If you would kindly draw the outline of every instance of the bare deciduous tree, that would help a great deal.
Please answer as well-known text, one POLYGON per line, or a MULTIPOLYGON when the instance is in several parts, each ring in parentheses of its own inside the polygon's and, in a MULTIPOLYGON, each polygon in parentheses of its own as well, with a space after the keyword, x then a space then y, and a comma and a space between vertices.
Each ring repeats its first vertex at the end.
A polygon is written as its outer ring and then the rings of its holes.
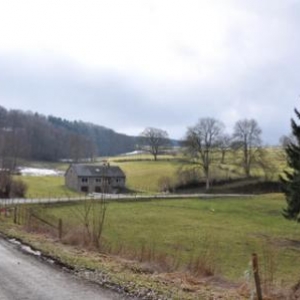
POLYGON ((76 207, 73 212, 76 216, 83 226, 84 232, 83 239, 84 237, 84 243, 93 245, 95 248, 100 249, 102 245, 102 241, 101 240, 104 227, 107 207, 107 202, 105 196, 106 191, 107 193, 107 183, 103 183, 102 188, 103 193, 101 194, 100 198, 91 198, 84 201, 82 205, 76 207))
POLYGON ((230 149, 232 140, 231 136, 227 134, 222 134, 220 137, 219 141, 219 145, 218 145, 221 152, 221 164, 224 164, 225 162, 225 158, 226 152, 230 149))
POLYGON ((242 165, 245 173, 247 177, 251 177, 250 176, 251 167, 255 160, 255 156, 260 148, 261 144, 261 136, 260 138, 262 132, 256 120, 252 119, 246 119, 237 121, 234 127, 234 131, 233 136, 235 143, 239 149, 242 149, 243 153, 243 158, 242 165))
POLYGON ((281 136, 279 140, 280 145, 284 148, 286 148, 289 144, 294 143, 296 143, 296 139, 294 135, 292 134, 287 135, 289 136, 285 135, 281 136))
POLYGON ((278 160, 283 161, 281 162, 286 162, 286 160, 287 158, 285 149, 291 144, 296 144, 297 142, 294 135, 292 134, 288 134, 290 135, 282 135, 279 140, 279 146, 276 152, 276 153, 278 160))
POLYGON ((155 161, 157 160, 157 157, 161 150, 167 146, 168 146, 170 142, 169 141, 168 133, 164 130, 151 127, 147 127, 140 135, 142 143, 147 147, 145 149, 149 151, 153 156, 155 161))
POLYGON ((206 181, 206 189, 209 189, 210 183, 210 168, 212 160, 212 154, 216 147, 218 146, 220 137, 223 131, 224 127, 223 123, 213 118, 203 118, 198 121, 198 123, 193 127, 188 128, 185 139, 185 144, 190 155, 195 158, 197 163, 199 163, 204 173, 206 181))
POLYGON ((255 158, 257 164, 262 170, 264 174, 265 180, 268 181, 273 179, 276 177, 278 177, 278 170, 279 172, 278 164, 270 154, 268 151, 268 149, 262 147, 260 148, 259 148, 257 152, 257 156, 255 158))

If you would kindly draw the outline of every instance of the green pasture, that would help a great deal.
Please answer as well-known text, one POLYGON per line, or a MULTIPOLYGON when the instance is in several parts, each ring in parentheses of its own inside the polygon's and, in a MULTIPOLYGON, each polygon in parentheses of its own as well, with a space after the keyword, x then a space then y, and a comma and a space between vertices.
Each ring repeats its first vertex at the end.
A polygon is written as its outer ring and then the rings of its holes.
MULTIPOLYGON (((249 268, 249 262, 253 251, 258 253, 263 278, 270 277, 279 284, 294 283, 299 279, 300 253, 300 228, 298 224, 284 219, 281 215, 281 211, 285 204, 283 196, 279 194, 264 195, 249 198, 197 199, 144 201, 140 202, 112 202, 108 204, 103 239, 112 251, 121 248, 138 253, 143 248, 147 248, 159 253, 163 253, 176 259, 179 267, 184 269, 192 257, 204 257, 213 264, 217 274, 233 280, 242 280, 249 268)), ((82 225, 78 216, 83 210, 83 204, 65 205, 49 207, 48 212, 56 217, 62 218, 66 228, 74 228, 78 225, 82 225)))
POLYGON ((26 194, 26 198, 48 198, 67 197, 71 197, 79 194, 65 187, 64 182, 64 177, 60 176, 18 176, 17 179, 20 179, 26 183, 28 187, 26 194))
MULTIPOLYGON (((177 155, 164 155, 158 156, 158 160, 154 161, 152 156, 148 154, 140 154, 129 156, 120 156, 107 158, 111 164, 120 166, 124 171, 126 175, 126 187, 130 190, 141 192, 159 192, 162 178, 168 178, 173 185, 178 181, 178 171, 198 167, 199 171, 199 177, 203 176, 201 169, 195 164, 191 164, 181 152, 177 155)), ((75 194, 64 187, 64 182, 63 177, 41 176, 43 177, 31 177, 21 176, 28 185, 27 197, 33 196, 44 197, 50 196, 57 197, 69 195, 71 196, 75 194)), ((242 156, 240 152, 236 153, 228 151, 225 158, 225 163, 220 164, 220 153, 216 153, 214 162, 211 166, 211 178, 218 179, 239 178, 244 176, 243 171, 240 165, 242 156)), ((270 166, 266 174, 259 166, 255 165, 252 171, 252 175, 261 177, 263 179, 267 177, 270 180, 277 180, 279 175, 286 166, 285 157, 283 151, 278 148, 266 148, 267 158, 267 166, 270 166)), ((49 168, 62 170, 66 170, 69 164, 55 163, 32 162, 28 165, 32 167, 49 168)), ((99 158, 97 163, 101 163, 99 158)))
POLYGON ((125 172, 126 176, 126 185, 128 189, 145 192, 159 192, 159 180, 163 177, 170 177, 174 182, 176 179, 176 172, 180 165, 180 162, 173 160, 169 161, 159 160, 157 161, 138 161, 118 162, 117 165, 125 172))
MULTIPOLYGON (((132 190, 142 191, 157 192, 160 190, 159 181, 164 177, 169 177, 172 183, 176 183, 178 179, 178 173, 179 169, 183 170, 197 167, 199 171, 200 176, 204 176, 200 167, 195 164, 191 164, 183 154, 179 154, 176 156, 158 156, 158 161, 154 161, 151 155, 139 154, 127 157, 116 157, 109 159, 111 163, 120 166, 126 174, 127 178, 127 187, 132 190)), ((237 152, 227 151, 225 158, 225 162, 221 164, 221 160, 220 153, 214 153, 214 160, 211 166, 211 178, 216 179, 226 179, 230 178, 235 179, 245 176, 241 166, 242 156, 242 152, 237 152)), ((263 170, 260 165, 256 164, 253 167, 251 172, 252 176, 259 177, 263 179, 274 180, 278 180, 278 176, 286 166, 285 156, 281 148, 266 148, 266 153, 265 162, 266 166, 263 170)))

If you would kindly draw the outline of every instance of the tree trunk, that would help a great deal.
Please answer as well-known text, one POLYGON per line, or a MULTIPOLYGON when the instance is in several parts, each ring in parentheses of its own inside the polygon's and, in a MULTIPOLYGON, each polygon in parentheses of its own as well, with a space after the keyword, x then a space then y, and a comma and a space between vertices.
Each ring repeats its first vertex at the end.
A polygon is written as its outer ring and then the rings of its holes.
POLYGON ((221 164, 223 164, 225 163, 225 151, 224 150, 222 151, 221 164))
POLYGON ((206 179, 206 190, 209 190, 210 186, 210 181, 208 177, 206 179))
POLYGON ((206 180, 206 190, 209 190, 210 186, 210 180, 209 176, 210 178, 209 173, 209 166, 206 166, 204 171, 206 180))
POLYGON ((251 177, 250 172, 250 165, 246 164, 245 165, 244 169, 245 171, 246 177, 249 177, 247 178, 251 177))

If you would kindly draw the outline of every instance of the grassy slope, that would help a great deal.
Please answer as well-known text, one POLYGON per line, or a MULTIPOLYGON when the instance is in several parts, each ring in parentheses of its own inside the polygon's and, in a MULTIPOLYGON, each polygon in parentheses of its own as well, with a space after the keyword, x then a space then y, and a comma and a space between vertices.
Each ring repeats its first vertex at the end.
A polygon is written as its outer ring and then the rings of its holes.
MULTIPOLYGON (((298 240, 299 234, 299 229, 297 225, 284 219, 281 215, 281 209, 285 204, 281 195, 268 195, 245 199, 186 200, 161 200, 146 202, 110 203, 108 209, 104 235, 106 243, 115 249, 121 246, 129 251, 134 249, 138 252, 143 245, 179 258, 183 266, 193 255, 209 255, 209 259, 213 261, 219 272, 227 278, 238 280, 242 278, 244 273, 248 268, 249 260, 252 252, 258 252, 266 276, 270 268, 270 258, 276 259, 272 264, 277 268, 273 272, 277 280, 283 282, 294 282, 298 272, 300 248, 296 247, 292 240, 298 240)), ((68 220, 74 225, 79 219, 74 220, 74 210, 68 206, 51 209, 53 214, 64 219, 64 225, 68 220)))
MULTIPOLYGON (((124 170, 127 176, 127 187, 132 190, 153 191, 159 191, 159 179, 167 175, 174 182, 176 181, 177 177, 178 168, 188 168, 192 166, 182 159, 182 155, 178 155, 177 157, 165 156, 161 156, 158 161, 151 161, 152 157, 149 155, 136 155, 138 156, 123 157, 119 157, 111 159, 112 164, 117 164, 124 170)), ((225 164, 220 165, 220 157, 217 155, 215 162, 211 167, 211 178, 238 178, 243 176, 243 169, 239 166, 241 159, 241 153, 237 153, 227 152, 226 157, 225 164)), ((261 177, 268 176, 268 179, 277 180, 278 176, 286 165, 284 156, 281 150, 276 148, 268 148, 267 151, 268 155, 267 156, 272 167, 266 176, 259 166, 254 166, 252 170, 252 175, 261 177)))
MULTIPOLYGON (((176 181, 178 169, 181 167, 189 168, 190 166, 183 160, 181 155, 175 156, 159 156, 157 162, 153 161, 153 157, 149 155, 136 155, 127 157, 122 156, 109 159, 112 164, 119 165, 124 171, 127 177, 127 181, 126 185, 128 189, 146 192, 157 192, 160 190, 159 181, 162 177, 168 177, 174 182, 176 181)), ((64 182, 62 177, 21 177, 28 185, 29 189, 27 193, 27 197, 35 196, 40 197, 49 197, 49 195, 59 197, 70 195, 70 196, 75 194, 64 187, 64 182)), ((243 171, 237 164, 240 159, 239 155, 228 152, 226 156, 226 164, 219 165, 219 157, 215 164, 211 167, 211 174, 213 178, 237 178, 243 175, 243 171)), ((281 151, 277 149, 270 148, 268 151, 268 156, 271 161, 275 163, 274 172, 272 172, 273 179, 277 179, 278 175, 285 166, 284 157, 281 151)), ((38 162, 36 163, 31 163, 31 166, 38 167, 57 168, 64 171, 67 168, 68 164, 55 164, 38 162)), ((257 168, 253 168, 253 175, 263 176, 263 172, 257 168)))
POLYGON ((127 180, 126 184, 127 188, 134 190, 148 192, 159 191, 158 183, 161 177, 167 176, 175 180, 177 170, 179 166, 179 162, 175 161, 139 161, 123 162, 119 162, 118 164, 126 174, 127 180))
POLYGON ((58 176, 23 176, 19 178, 27 184, 28 188, 26 195, 27 198, 45 198, 70 197, 78 195, 78 194, 69 189, 65 187, 64 182, 64 177, 58 176))

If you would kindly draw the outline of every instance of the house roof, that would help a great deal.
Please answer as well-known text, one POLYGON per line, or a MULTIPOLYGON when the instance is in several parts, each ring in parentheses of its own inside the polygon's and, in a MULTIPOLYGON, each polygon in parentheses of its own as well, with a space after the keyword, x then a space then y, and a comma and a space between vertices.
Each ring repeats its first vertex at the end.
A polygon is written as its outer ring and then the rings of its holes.
POLYGON ((77 176, 84 177, 125 177, 125 175, 121 168, 117 166, 101 165, 89 165, 79 164, 75 164, 70 167, 76 172, 77 176))

